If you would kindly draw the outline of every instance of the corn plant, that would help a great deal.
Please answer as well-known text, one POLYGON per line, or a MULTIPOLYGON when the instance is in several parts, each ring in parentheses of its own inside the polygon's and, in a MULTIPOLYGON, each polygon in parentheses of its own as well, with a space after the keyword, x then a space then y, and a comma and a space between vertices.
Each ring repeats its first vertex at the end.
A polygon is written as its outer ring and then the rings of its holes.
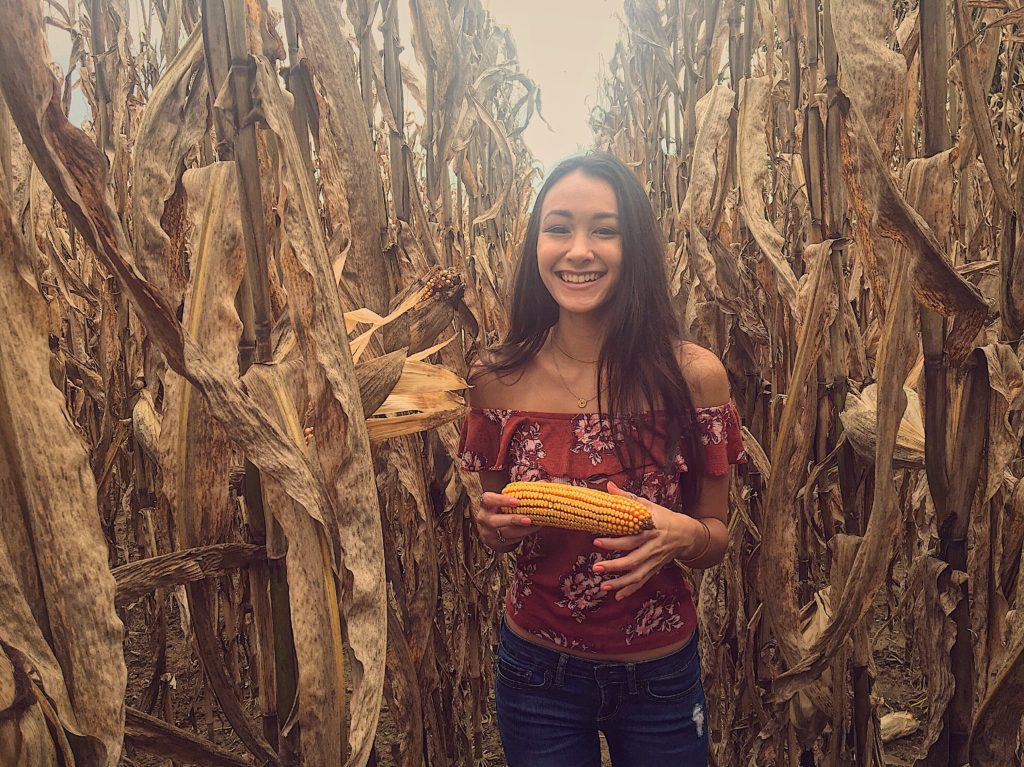
POLYGON ((1020 262, 1021 58, 1018 11, 1002 3, 755 2, 662 2, 626 0, 626 24, 591 121, 599 144, 633 164, 645 182, 668 241, 667 264, 686 330, 725 358, 748 432, 749 465, 734 489, 730 550, 723 565, 703 575, 698 594, 717 764, 884 764, 887 735, 905 713, 881 711, 876 658, 894 654, 922 691, 919 738, 907 756, 927 765, 1019 763, 1021 653, 1020 606, 1022 427, 1020 262))

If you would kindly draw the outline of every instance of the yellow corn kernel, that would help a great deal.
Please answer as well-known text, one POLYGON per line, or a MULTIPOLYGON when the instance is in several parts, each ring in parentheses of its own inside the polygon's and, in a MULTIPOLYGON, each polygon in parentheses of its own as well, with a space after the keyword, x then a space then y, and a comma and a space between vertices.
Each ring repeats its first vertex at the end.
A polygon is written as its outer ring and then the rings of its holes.
POLYGON ((650 513, 640 502, 629 497, 612 495, 603 491, 550 482, 511 482, 501 492, 515 498, 520 502, 516 507, 503 507, 502 512, 528 516, 534 523, 544 525, 584 531, 605 535, 632 535, 654 527, 650 513))

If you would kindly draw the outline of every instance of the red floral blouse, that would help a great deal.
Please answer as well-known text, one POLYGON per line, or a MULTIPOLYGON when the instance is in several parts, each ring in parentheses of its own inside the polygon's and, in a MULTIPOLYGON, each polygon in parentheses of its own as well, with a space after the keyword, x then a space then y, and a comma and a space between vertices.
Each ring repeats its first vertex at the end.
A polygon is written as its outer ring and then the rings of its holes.
MULTIPOLYGON (((697 624, 692 594, 674 566, 663 567, 637 592, 621 601, 599 588, 606 576, 593 572, 593 564, 622 554, 597 550, 593 545, 594 534, 544 526, 525 539, 518 552, 512 581, 506 593, 505 609, 518 628, 571 651, 610 655, 641 652, 668 646, 687 638, 697 624)), ((650 454, 633 473, 624 468, 614 446, 624 426, 613 428, 608 418, 592 413, 548 413, 474 408, 469 411, 462 430, 460 456, 462 469, 472 471, 506 470, 510 481, 553 481, 605 490, 607 480, 665 507, 681 512, 679 473, 688 471, 684 446, 672 472, 663 470, 665 434, 657 414, 629 421, 640 444, 654 444, 650 454)), ((711 476, 723 476, 732 464, 745 462, 738 415, 731 403, 696 410, 704 451, 704 472, 711 476)))

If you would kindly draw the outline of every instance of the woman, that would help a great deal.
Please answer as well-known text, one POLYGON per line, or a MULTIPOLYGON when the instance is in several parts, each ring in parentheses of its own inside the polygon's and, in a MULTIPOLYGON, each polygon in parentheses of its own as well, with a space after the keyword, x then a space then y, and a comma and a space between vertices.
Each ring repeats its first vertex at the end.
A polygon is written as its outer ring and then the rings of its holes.
POLYGON ((480 471, 484 492, 475 522, 481 540, 497 552, 517 552, 514 576, 507 593, 498 655, 496 697, 499 729, 509 767, 600 766, 599 731, 604 733, 615 766, 706 765, 708 742, 693 599, 674 561, 692 568, 707 568, 721 561, 727 545, 729 465, 743 460, 737 415, 729 400, 728 377, 718 357, 695 344, 682 342, 668 294, 662 243, 650 203, 633 173, 613 156, 596 153, 562 162, 546 181, 534 205, 515 279, 508 335, 473 371, 470 405, 460 448, 463 469, 480 471), (499 492, 508 481, 556 481, 638 496, 651 512, 656 528, 638 535, 614 538, 533 525, 528 517, 501 511, 517 502, 499 492))

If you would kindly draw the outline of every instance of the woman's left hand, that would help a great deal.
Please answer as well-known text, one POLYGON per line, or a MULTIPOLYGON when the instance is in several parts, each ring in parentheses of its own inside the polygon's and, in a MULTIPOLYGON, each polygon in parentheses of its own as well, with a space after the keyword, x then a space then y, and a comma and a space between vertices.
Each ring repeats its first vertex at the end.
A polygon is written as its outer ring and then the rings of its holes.
POLYGON ((636 592, 662 567, 684 552, 692 550, 696 539, 701 535, 701 524, 691 517, 677 513, 657 504, 624 491, 612 482, 607 484, 609 494, 633 497, 650 511, 655 528, 630 536, 595 538, 594 545, 600 550, 610 552, 627 552, 622 557, 602 560, 593 566, 594 572, 607 576, 617 576, 604 581, 601 586, 602 591, 616 591, 615 598, 621 600, 636 592))

